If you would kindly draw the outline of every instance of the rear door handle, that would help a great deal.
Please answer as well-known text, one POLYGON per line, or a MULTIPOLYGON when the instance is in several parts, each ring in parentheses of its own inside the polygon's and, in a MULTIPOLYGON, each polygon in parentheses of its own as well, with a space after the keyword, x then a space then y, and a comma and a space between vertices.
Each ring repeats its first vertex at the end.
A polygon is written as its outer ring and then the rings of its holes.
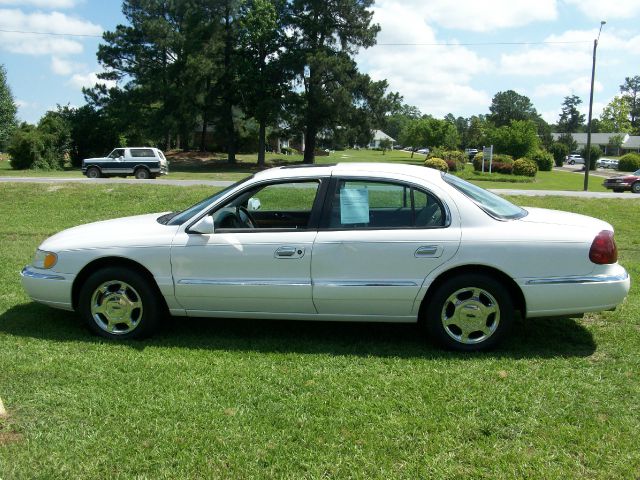
POLYGON ((440 256, 443 250, 437 245, 426 245, 420 247, 415 251, 414 256, 418 258, 422 258, 427 257, 436 258, 440 256))
POLYGON ((304 255, 306 249, 298 247, 290 246, 283 246, 278 248, 275 252, 275 257, 280 258, 302 258, 304 255))

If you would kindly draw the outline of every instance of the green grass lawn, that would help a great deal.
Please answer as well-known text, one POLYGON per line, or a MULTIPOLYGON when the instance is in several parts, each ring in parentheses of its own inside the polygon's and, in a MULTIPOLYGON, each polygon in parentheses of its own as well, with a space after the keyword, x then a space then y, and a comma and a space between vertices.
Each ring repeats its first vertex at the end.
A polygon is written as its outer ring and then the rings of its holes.
MULTIPOLYGON (((42 239, 63 228, 93 220, 183 207, 212 192, 210 188, 120 185, 0 185, 2 261, 0 265, 0 394, 9 416, 0 420, 0 478, 364 478, 502 478, 637 478, 640 466, 637 436, 640 426, 640 291, 635 283, 627 301, 614 312, 587 315, 582 319, 535 320, 516 323, 512 337, 496 352, 468 355, 439 351, 426 342, 414 326, 234 320, 173 319, 150 341, 113 343, 91 337, 73 314, 30 303, 20 285, 18 273, 42 239)), ((637 214, 625 200, 599 200, 516 197, 517 204, 564 209, 604 218, 616 227, 621 262, 636 279, 640 274, 640 240, 637 235, 637 214)))
MULTIPOLYGON (((237 165, 228 165, 225 159, 218 155, 207 161, 199 161, 197 152, 187 161, 172 161, 169 176, 158 177, 159 182, 167 179, 192 180, 215 180, 236 181, 256 171, 256 154, 239 154, 237 165)), ((539 172, 534 180, 523 177, 514 182, 504 180, 513 180, 513 176, 497 174, 475 174, 472 167, 469 163, 463 177, 485 188, 507 189, 583 191, 583 174, 561 171, 539 172)), ((347 150, 333 152, 328 156, 316 157, 316 163, 323 164, 345 162, 383 162, 422 165, 426 156, 414 154, 413 159, 408 151, 388 151, 384 153, 371 150, 347 150)), ((52 177, 59 178, 82 178, 80 169, 68 169, 61 171, 26 170, 12 170, 7 160, 0 160, 0 176, 52 177)), ((266 156, 268 166, 274 166, 302 161, 302 155, 282 155, 270 153, 266 156)), ((608 191, 602 186, 603 178, 591 175, 588 191, 608 191)))

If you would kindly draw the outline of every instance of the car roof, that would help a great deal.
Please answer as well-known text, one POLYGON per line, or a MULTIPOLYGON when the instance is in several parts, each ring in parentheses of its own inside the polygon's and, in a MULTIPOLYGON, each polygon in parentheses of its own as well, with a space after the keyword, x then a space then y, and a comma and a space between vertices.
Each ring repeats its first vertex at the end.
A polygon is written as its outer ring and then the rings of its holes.
POLYGON ((437 170, 420 166, 395 163, 376 163, 354 162, 352 163, 342 163, 326 165, 314 164, 292 165, 273 168, 259 172, 255 176, 256 179, 261 180, 296 177, 297 178, 311 178, 343 174, 348 175, 356 175, 360 174, 364 176, 371 175, 375 176, 380 175, 402 175, 416 177, 432 181, 437 181, 441 176, 441 172, 437 170))

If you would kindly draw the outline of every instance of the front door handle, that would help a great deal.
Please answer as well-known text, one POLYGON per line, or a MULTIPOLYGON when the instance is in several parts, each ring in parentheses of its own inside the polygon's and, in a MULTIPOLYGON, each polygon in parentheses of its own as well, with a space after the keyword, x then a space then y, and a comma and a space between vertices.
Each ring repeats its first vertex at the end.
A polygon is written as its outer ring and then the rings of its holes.
POLYGON ((302 258, 304 255, 306 249, 298 247, 292 246, 283 246, 278 248, 275 252, 275 257, 280 258, 302 258))

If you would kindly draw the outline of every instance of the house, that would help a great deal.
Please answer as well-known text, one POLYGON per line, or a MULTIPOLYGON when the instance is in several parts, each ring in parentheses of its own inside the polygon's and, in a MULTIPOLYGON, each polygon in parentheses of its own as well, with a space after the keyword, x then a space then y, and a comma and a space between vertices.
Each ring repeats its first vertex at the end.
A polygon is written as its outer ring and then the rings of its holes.
MULTIPOLYGON (((624 133, 591 133, 591 144, 600 148, 605 155, 619 155, 630 152, 640 152, 640 136, 634 136, 624 133), (622 136, 622 143, 619 147, 613 144, 613 137, 622 136)), ((586 147, 587 141, 587 133, 571 133, 572 137, 578 146, 578 150, 586 147)), ((552 133, 554 141, 558 140, 562 134, 558 133, 552 133)))
POLYGON ((389 140, 391 143, 391 148, 393 148, 393 144, 398 142, 397 141, 382 131, 380 130, 373 130, 373 137, 371 141, 367 147, 371 149, 372 148, 380 148, 380 142, 383 140, 389 140))

